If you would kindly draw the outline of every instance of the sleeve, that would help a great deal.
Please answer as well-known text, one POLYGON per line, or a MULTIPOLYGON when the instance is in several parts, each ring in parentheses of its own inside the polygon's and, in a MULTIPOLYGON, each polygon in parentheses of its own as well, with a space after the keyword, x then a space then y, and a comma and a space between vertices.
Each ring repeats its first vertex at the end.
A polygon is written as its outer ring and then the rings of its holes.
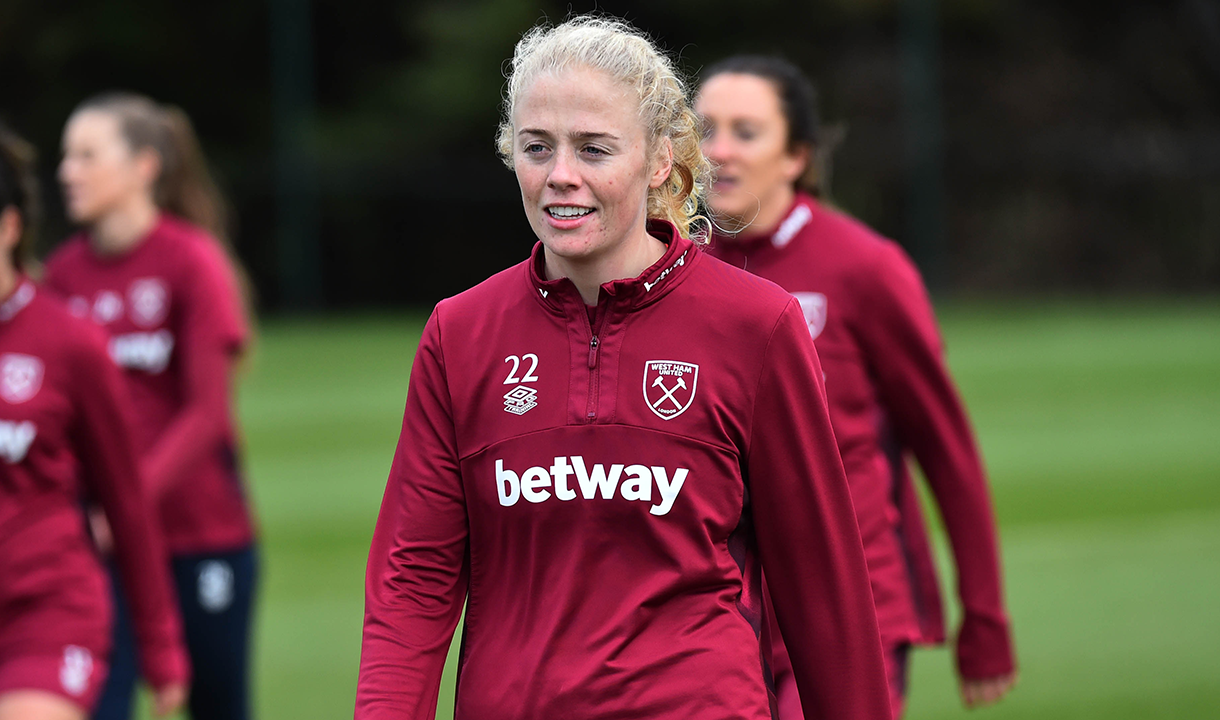
POLYGON ((958 591, 963 607, 963 623, 957 639, 957 661, 960 674, 969 680, 993 677, 1011 672, 1015 665, 1009 622, 1004 609, 997 532, 983 467, 968 418, 943 360, 942 344, 929 298, 915 266, 896 245, 886 245, 889 254, 870 277, 868 314, 858 323, 860 337, 878 384, 880 399, 889 414, 901 443, 912 451, 930 485, 942 515, 957 567, 958 591))
POLYGON ((125 593, 129 598, 143 675, 153 687, 160 688, 173 683, 187 683, 190 674, 188 657, 183 641, 183 630, 168 571, 169 564, 155 516, 139 477, 129 430, 129 418, 120 372, 104 351, 99 337, 94 350, 78 354, 74 375, 78 379, 77 404, 80 413, 76 433, 90 491, 104 509, 114 537, 114 551, 125 593))
POLYGON ((747 469, 760 555, 776 619, 787 645, 801 701, 808 716, 854 720, 890 718, 889 698, 879 632, 864 554, 853 505, 828 414, 821 368, 799 305, 793 299, 774 328, 763 362, 753 413, 747 469))
POLYGON ((218 246, 198 252, 183 280, 174 290, 181 313, 176 332, 178 345, 177 356, 180 367, 182 408, 142 460, 142 469, 155 499, 189 476, 191 469, 213 452, 229 430, 231 370, 236 356, 246 341, 248 333, 234 272, 218 246))
POLYGON ((386 719, 434 720, 441 676, 448 649, 466 597, 468 573, 467 551, 468 523, 437 312, 426 325, 411 373, 402 431, 389 475, 367 565, 363 639, 355 712, 357 720, 386 719))

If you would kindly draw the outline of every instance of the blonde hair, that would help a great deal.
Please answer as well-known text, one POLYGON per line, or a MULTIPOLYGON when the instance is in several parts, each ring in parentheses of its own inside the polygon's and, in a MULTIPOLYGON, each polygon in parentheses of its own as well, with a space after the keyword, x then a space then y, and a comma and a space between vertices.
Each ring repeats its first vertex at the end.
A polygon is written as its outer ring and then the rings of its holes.
POLYGON ((659 187, 648 189, 647 217, 672 222, 684 237, 692 236, 692 226, 703 225, 694 233, 696 240, 706 240, 708 227, 698 211, 711 175, 711 165, 701 151, 702 122, 690 106, 686 84, 678 75, 672 62, 641 32, 620 20, 583 14, 554 27, 542 24, 533 28, 517 43, 511 63, 497 138, 497 151, 509 169, 513 168, 513 115, 518 98, 533 79, 544 73, 557 73, 572 68, 587 68, 603 72, 634 90, 639 98, 639 113, 647 132, 650 150, 656 150, 661 140, 668 139, 672 148, 672 168, 668 179, 659 187))

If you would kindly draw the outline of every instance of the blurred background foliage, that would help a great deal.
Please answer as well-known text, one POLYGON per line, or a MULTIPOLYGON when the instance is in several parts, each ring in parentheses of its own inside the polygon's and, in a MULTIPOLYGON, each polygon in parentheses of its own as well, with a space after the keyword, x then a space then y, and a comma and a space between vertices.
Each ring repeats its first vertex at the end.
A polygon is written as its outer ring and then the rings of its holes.
MULTIPOLYGON (((939 291, 1022 294, 1034 291, 1196 292, 1220 289, 1220 4, 1211 0, 1058 2, 998 0, 820 0, 808 2, 675 0, 651 3, 601 2, 596 7, 635 22, 677 55, 688 74, 727 54, 740 51, 781 52, 808 70, 821 87, 824 120, 847 130, 834 156, 833 196, 838 204, 908 246, 939 291)), ((0 115, 41 147, 50 203, 44 251, 67 232, 52 185, 59 133, 73 105, 96 91, 127 87, 179 105, 190 113, 236 210, 237 241, 268 310, 431 304, 524 257, 532 243, 513 177, 493 155, 504 64, 521 33, 536 21, 593 9, 594 4, 523 0, 216 0, 206 3, 167 3, 148 0, 5 0, 0 11, 0 66, 6 68, 0 115)))

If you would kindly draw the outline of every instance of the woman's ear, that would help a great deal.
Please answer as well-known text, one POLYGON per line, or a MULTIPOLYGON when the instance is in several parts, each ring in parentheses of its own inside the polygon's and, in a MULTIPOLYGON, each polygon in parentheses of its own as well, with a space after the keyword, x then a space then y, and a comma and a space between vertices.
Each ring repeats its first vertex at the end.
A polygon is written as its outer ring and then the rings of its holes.
POLYGON ((789 184, 793 183, 803 176, 814 159, 814 152, 812 146, 806 143, 800 143, 785 152, 782 162, 783 178, 789 184))
POLYGON ((163 169, 161 155, 151 148, 146 147, 135 152, 133 159, 137 172, 141 180, 150 188, 154 187, 163 169))
POLYGON ((23 235, 23 224, 20 212, 12 205, 0 212, 0 252, 7 258, 11 258, 11 255, 23 235))
POLYGON ((660 188, 668 179, 673 169, 673 151, 672 144, 669 138, 665 138, 658 146, 654 159, 652 175, 649 184, 650 189, 660 188))

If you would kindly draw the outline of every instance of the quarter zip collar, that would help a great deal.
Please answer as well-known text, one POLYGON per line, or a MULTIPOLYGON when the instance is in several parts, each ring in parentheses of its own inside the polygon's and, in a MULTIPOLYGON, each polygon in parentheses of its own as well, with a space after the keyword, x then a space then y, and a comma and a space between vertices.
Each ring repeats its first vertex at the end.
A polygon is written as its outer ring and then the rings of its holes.
POLYGON ((743 232, 735 236, 728 236, 722 233, 715 233, 713 239, 718 254, 725 255, 733 254, 745 256, 752 255, 757 252, 771 250, 781 251, 788 247, 814 220, 815 212, 818 208, 817 200, 803 191, 797 191, 792 204, 779 224, 766 232, 743 232))
POLYGON ((700 250, 689 240, 681 237, 672 223, 650 220, 646 230, 666 245, 666 250, 660 259, 634 278, 613 280, 600 286, 598 303, 591 317, 577 287, 567 278, 545 280, 545 262, 542 243, 537 243, 526 267, 532 294, 548 313, 564 324, 568 342, 569 377, 568 424, 580 425, 612 422, 616 419, 619 378, 619 358, 629 315, 665 297, 683 281, 700 258, 700 250))
POLYGON ((7 323, 17 316, 33 299, 36 294, 36 289, 33 283, 23 275, 18 275, 16 288, 0 305, 0 323, 7 323))
MULTIPOLYGON (((607 302, 621 312, 630 312, 647 306, 658 300, 680 284, 699 257, 700 252, 693 242, 680 236, 675 226, 663 220, 649 220, 647 231, 666 245, 667 249, 661 258, 635 278, 613 280, 602 285, 599 294, 599 306, 607 302)), ((565 306, 575 303, 583 307, 583 301, 575 285, 567 277, 548 281, 545 276, 545 262, 542 242, 537 242, 533 250, 528 267, 529 279, 534 289, 535 296, 549 311, 562 314, 565 306)))

